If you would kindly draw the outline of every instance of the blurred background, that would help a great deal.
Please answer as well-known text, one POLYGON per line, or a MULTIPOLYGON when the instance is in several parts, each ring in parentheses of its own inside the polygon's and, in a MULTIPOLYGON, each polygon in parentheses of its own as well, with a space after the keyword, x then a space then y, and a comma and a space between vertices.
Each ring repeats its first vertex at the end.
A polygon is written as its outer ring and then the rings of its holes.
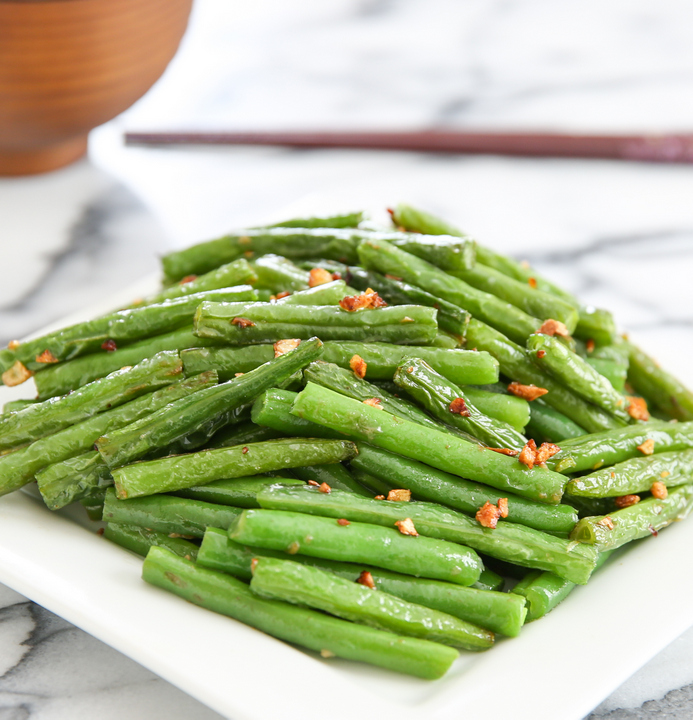
MULTIPOLYGON (((378 218, 387 206, 403 200, 440 214, 494 248, 528 260, 589 303, 614 309, 618 323, 676 374, 693 381, 689 360, 693 342, 690 277, 693 266, 693 165, 340 150, 296 150, 264 147, 150 148, 124 146, 125 130, 452 129, 600 132, 693 132, 693 5, 682 0, 639 1, 457 0, 257 0, 251 3, 195 0, 189 26, 175 58, 155 86, 127 111, 90 133, 88 156, 60 170, 40 175, 0 178, 0 248, 5 271, 0 288, 0 345, 92 304, 158 270, 158 257, 169 249, 221 234, 232 228, 306 213, 363 208, 378 218)), ((219 717, 119 654, 9 592, 2 600, 9 635, 0 686, 0 719, 91 717, 95 699, 109 698, 99 709, 99 718, 214 718, 219 717), (76 684, 70 679, 79 670, 92 680, 76 684)), ((689 632, 605 703, 595 715, 612 719, 693 717, 693 635, 689 632)))

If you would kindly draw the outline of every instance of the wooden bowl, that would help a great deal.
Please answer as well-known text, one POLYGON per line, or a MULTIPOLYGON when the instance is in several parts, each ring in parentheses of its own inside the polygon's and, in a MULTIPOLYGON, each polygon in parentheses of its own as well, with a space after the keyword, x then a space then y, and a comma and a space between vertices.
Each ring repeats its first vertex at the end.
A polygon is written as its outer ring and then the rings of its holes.
POLYGON ((160 76, 175 53, 186 27, 193 0, 0 0, 0 175, 17 175, 38 173, 56 169, 81 157, 86 152, 88 131, 115 117, 142 96, 160 76))

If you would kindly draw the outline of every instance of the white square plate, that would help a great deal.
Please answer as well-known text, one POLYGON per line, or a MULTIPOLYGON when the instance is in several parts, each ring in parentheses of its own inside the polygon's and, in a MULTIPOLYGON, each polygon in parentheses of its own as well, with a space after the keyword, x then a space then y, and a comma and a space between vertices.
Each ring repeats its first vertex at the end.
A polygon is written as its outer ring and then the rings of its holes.
MULTIPOLYGON (((655 537, 637 543, 615 558, 584 587, 579 587, 549 616, 524 628, 520 638, 500 640, 495 648, 483 654, 464 653, 444 679, 428 682, 338 659, 326 660, 276 640, 235 621, 194 606, 141 581, 141 559, 96 536, 78 508, 52 514, 31 494, 19 492, 0 499, 0 580, 144 665, 232 720, 325 720, 351 720, 367 716, 385 720, 453 720, 479 720, 500 714, 517 720, 579 720, 634 672, 693 623, 693 521, 677 523, 655 537)), ((92 316, 122 305, 133 297, 156 290, 156 278, 151 278, 99 307, 90 308, 92 316)), ((31 395, 33 382, 15 389, 0 387, 0 402, 31 395)), ((84 314, 66 318, 59 326, 86 318, 84 314)))

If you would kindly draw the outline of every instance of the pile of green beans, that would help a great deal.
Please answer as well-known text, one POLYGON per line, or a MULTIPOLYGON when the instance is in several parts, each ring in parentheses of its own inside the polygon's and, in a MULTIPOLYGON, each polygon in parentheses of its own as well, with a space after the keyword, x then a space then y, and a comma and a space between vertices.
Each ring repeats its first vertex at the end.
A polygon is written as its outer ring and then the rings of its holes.
POLYGON ((1 383, 13 387, 33 376, 39 397, 7 402, 0 417, 0 496, 35 481, 47 507, 53 511, 79 501, 91 518, 105 522, 104 538, 144 558, 142 578, 195 604, 236 619, 295 645, 431 680, 442 677, 462 652, 487 651, 498 636, 517 637, 526 622, 540 619, 586 582, 616 548, 657 533, 693 510, 693 394, 631 342, 618 336, 610 312, 588 307, 525 264, 480 245, 451 224, 409 205, 392 208, 393 228, 367 229, 361 212, 318 218, 303 218, 239 231, 165 256, 163 290, 117 311, 0 350, 1 383))

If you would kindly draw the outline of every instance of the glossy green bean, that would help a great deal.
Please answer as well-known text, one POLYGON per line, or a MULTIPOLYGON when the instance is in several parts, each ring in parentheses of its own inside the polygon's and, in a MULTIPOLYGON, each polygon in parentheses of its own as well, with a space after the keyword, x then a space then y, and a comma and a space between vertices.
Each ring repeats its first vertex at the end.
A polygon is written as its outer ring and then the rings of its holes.
POLYGON ((525 400, 507 393, 504 386, 499 383, 501 391, 490 391, 486 389, 468 386, 464 386, 464 392, 472 403, 484 414, 506 423, 515 428, 518 432, 522 433, 530 418, 530 404, 525 400))
POLYGON ((581 437, 586 435, 586 431, 566 416, 538 399, 530 403, 530 419, 526 429, 527 434, 538 443, 548 442, 557 443, 568 439, 581 437))
POLYGON ((104 534, 105 538, 143 557, 147 555, 150 547, 154 546, 164 548, 188 560, 196 560, 198 552, 198 546, 186 539, 175 537, 171 537, 168 533, 151 530, 142 527, 110 523, 105 526, 104 534))
POLYGON ((228 505, 239 508, 259 508, 256 497, 259 492, 273 485, 278 484, 285 486, 304 486, 304 481, 297 479, 282 477, 269 477, 255 476, 216 481, 208 484, 184 489, 176 492, 176 496, 222 505, 228 505))

